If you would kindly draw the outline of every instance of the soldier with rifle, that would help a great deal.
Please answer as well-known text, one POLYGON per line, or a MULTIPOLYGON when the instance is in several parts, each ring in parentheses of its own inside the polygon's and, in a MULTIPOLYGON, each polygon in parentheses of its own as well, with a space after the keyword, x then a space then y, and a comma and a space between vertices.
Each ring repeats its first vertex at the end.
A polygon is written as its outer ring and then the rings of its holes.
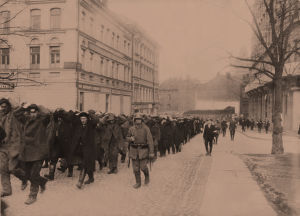
POLYGON ((150 130, 143 121, 141 113, 136 113, 133 120, 134 124, 129 130, 127 136, 127 141, 130 143, 129 160, 132 159, 132 165, 134 174, 136 179, 136 183, 133 187, 137 189, 141 187, 141 176, 140 171, 144 172, 145 178, 145 185, 149 184, 150 180, 149 174, 149 170, 147 164, 150 160, 150 167, 152 161, 154 158, 154 148, 153 139, 150 130))

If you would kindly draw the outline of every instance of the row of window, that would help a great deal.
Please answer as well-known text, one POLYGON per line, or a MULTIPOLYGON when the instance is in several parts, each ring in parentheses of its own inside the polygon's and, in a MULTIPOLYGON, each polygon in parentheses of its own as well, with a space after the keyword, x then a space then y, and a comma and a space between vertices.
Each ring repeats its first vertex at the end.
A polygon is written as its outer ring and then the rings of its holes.
POLYGON ((120 36, 109 28, 102 25, 95 26, 94 24, 95 22, 93 17, 90 17, 88 21, 87 21, 86 17, 86 13, 82 10, 81 22, 82 30, 85 32, 89 33, 94 37, 100 41, 116 49, 121 50, 128 55, 130 55, 131 51, 131 46, 130 42, 124 39, 123 41, 122 41, 120 36))
POLYGON ((151 63, 155 63, 156 61, 156 57, 153 50, 149 48, 145 45, 143 43, 139 44, 136 40, 135 43, 135 52, 139 54, 142 57, 149 60, 151 63))
MULTIPOLYGON (((40 47, 38 46, 34 46, 30 47, 30 65, 32 69, 35 69, 40 67, 40 47)), ((49 47, 50 55, 50 66, 53 67, 59 67, 60 61, 60 47, 58 46, 51 46, 49 47)), ((0 48, 0 54, 1 58, 0 61, 0 65, 4 68, 8 67, 8 66, 10 63, 10 49, 8 48, 0 48)))
POLYGON ((139 102, 152 102, 153 100, 153 89, 141 87, 139 88, 135 88, 135 91, 133 93, 134 101, 139 102))
POLYGON ((137 76, 141 76, 139 77, 145 80, 152 81, 153 81, 154 74, 154 70, 142 64, 140 64, 136 62, 135 65, 135 75, 137 76))
MULTIPOLYGON (((61 26, 61 9, 59 8, 53 8, 51 9, 50 10, 50 29, 59 29, 61 26)), ((30 28, 36 30, 40 29, 41 27, 41 10, 39 9, 32 9, 30 12, 30 28)), ((10 11, 4 11, 0 12, 0 29, 3 31, 9 31, 10 27, 10 22, 11 18, 10 15, 10 11)))
POLYGON ((131 77, 130 67, 126 65, 121 64, 115 61, 108 58, 106 58, 97 54, 92 53, 85 50, 82 50, 81 57, 81 61, 83 69, 87 71, 92 72, 109 77, 127 82, 131 81, 130 77, 131 77))
MULTIPOLYGON (((53 8, 51 9, 50 10, 50 29, 59 29, 61 26, 61 9, 59 8, 53 8)), ((32 9, 30 12, 30 25, 31 29, 40 29, 41 27, 41 10, 39 9, 32 9)))

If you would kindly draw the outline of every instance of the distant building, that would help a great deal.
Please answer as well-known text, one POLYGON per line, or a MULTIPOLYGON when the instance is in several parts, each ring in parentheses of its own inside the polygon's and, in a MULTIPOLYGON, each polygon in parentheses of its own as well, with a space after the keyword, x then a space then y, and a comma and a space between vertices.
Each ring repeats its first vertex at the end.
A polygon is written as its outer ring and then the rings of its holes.
POLYGON ((235 109, 234 107, 229 106, 224 109, 210 109, 204 110, 206 109, 196 110, 191 110, 183 113, 183 115, 188 116, 194 116, 204 119, 209 119, 218 120, 220 121, 224 119, 228 120, 230 119, 236 114, 235 109))
MULTIPOLYGON (((0 8, 0 20, 8 20, 21 11, 13 20, 4 24, 1 37, 8 41, 0 44, 1 53, 0 72, 1 77, 9 76, 9 74, 15 73, 14 79, 9 82, 10 86, 5 82, 0 88, 0 96, 6 96, 12 98, 17 103, 25 101, 43 105, 52 108, 61 107, 67 109, 87 110, 92 109, 97 111, 130 114, 133 109, 132 103, 136 101, 131 97, 137 94, 133 89, 133 50, 136 36, 142 41, 148 41, 146 34, 134 35, 139 30, 134 31, 117 16, 108 9, 105 0, 61 0, 49 1, 28 0, 24 1, 11 1, 0 8)), ((142 97, 147 98, 147 102, 152 105, 158 102, 157 94, 158 79, 157 50, 145 42, 147 50, 142 49, 143 64, 147 66, 147 76, 155 77, 155 81, 146 84, 147 88, 142 88, 143 92, 142 97), (150 75, 149 69, 157 75, 150 75), (149 99, 149 94, 153 94, 153 99, 149 99)))
POLYGON ((159 92, 160 103, 160 107, 159 111, 162 113, 166 112, 170 113, 171 112, 179 112, 179 104, 178 89, 160 89, 159 92))
POLYGON ((195 90, 189 89, 180 89, 182 88, 176 89, 165 89, 161 88, 159 91, 160 105, 159 113, 181 113, 185 111, 190 110, 195 108, 195 97, 196 93, 195 90))

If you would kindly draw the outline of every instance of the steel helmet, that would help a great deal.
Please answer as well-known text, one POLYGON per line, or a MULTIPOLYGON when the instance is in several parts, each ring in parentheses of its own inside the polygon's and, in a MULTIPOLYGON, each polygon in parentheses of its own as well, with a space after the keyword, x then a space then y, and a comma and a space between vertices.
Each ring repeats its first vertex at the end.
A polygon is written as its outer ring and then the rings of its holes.
POLYGON ((139 119, 143 120, 143 115, 140 113, 135 113, 134 116, 133 120, 136 121, 134 120, 139 119))

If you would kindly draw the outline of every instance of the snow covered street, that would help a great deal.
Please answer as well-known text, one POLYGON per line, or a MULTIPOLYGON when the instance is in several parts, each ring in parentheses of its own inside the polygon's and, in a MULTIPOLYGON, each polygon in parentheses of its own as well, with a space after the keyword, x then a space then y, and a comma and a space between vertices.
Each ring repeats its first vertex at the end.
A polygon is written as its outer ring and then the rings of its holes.
MULTIPOLYGON (((15 216, 90 216, 98 215, 111 216, 150 216, 154 215, 161 216, 173 216, 220 215, 219 209, 226 215, 238 214, 249 215, 259 212, 266 216, 275 215, 250 173, 237 154, 244 153, 246 149, 252 149, 248 146, 255 142, 254 148, 257 144, 257 140, 253 140, 238 133, 235 142, 230 141, 229 137, 219 137, 219 145, 214 145, 212 157, 206 156, 201 133, 184 146, 182 152, 177 154, 171 154, 157 160, 153 165, 150 174, 150 184, 137 190, 132 187, 135 182, 132 167, 127 168, 127 163, 119 165, 119 174, 107 175, 107 168, 101 171, 97 170, 95 174, 95 182, 79 191, 76 187, 79 171, 75 170, 73 178, 67 178, 65 173, 56 172, 55 181, 48 182, 45 194, 39 194, 37 202, 29 206, 24 205, 29 189, 24 192, 20 190, 20 183, 16 178, 12 178, 13 190, 13 195, 4 199, 9 203, 8 216, 15 216), (249 203, 257 208, 246 209, 249 203)), ((49 169, 43 169, 42 174, 46 173, 49 169)))

